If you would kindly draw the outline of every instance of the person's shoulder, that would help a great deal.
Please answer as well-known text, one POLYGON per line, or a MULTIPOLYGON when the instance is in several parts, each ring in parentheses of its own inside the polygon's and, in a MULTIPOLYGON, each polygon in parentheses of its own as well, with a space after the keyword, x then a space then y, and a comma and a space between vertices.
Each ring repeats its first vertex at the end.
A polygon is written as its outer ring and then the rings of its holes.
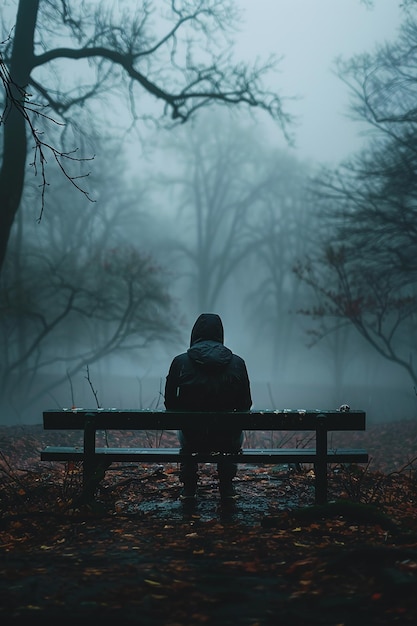
POLYGON ((232 353, 232 360, 236 363, 234 364, 246 365, 244 359, 240 356, 238 354, 232 353))
POLYGON ((182 366, 190 361, 190 358, 187 352, 184 352, 179 354, 174 357, 171 363, 171 367, 175 367, 182 366))

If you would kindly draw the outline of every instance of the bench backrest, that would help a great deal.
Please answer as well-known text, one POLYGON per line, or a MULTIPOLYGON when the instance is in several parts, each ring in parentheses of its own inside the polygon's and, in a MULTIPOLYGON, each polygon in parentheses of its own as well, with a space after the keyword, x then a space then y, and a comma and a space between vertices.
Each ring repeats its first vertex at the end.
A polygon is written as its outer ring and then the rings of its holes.
POLYGON ((43 412, 43 425, 45 430, 82 430, 89 427, 98 430, 165 430, 200 429, 202 424, 221 430, 235 429, 246 430, 274 430, 315 431, 319 428, 328 431, 349 431, 366 430, 366 413, 361 410, 352 410, 345 412, 334 410, 292 410, 288 409, 240 412, 187 412, 156 410, 87 409, 76 408, 74 409, 48 410, 43 412))

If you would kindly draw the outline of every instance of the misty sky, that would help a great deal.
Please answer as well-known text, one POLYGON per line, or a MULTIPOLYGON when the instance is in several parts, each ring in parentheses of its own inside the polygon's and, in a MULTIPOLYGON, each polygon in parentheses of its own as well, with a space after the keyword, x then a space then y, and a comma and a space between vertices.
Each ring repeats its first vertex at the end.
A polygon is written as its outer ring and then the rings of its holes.
POLYGON ((294 95, 304 96, 300 102, 289 102, 288 106, 291 113, 302 117, 302 124, 297 130, 297 144, 300 156, 327 162, 339 161, 360 145, 355 124, 346 117, 349 98, 348 90, 333 72, 332 62, 339 55, 348 58, 357 53, 372 51, 376 44, 395 38, 400 22, 399 0, 376 0, 374 9, 367 8, 360 0, 239 0, 239 4, 244 10, 245 22, 238 37, 237 56, 249 59, 258 56, 264 58, 271 52, 284 57, 281 66, 281 73, 278 77, 280 93, 285 96, 294 95))
MULTIPOLYGON (((360 0, 237 0, 237 4, 243 12, 241 30, 236 36, 236 59, 253 60, 257 57, 264 60, 271 52, 283 58, 281 63, 276 85, 267 85, 285 96, 300 96, 300 100, 287 102, 288 112, 299 117, 299 125, 296 130, 297 150, 298 156, 316 161, 325 161, 332 164, 347 156, 361 144, 357 134, 359 127, 347 117, 349 96, 348 89, 334 73, 333 61, 339 55, 349 59, 354 53, 372 52, 376 44, 396 37, 401 17, 400 0, 374 0, 374 7, 370 9, 360 0)), ((4 0, 5 14, 13 23, 17 6, 17 0, 4 0)), ((282 134, 276 125, 271 124, 271 130, 276 133, 277 144, 285 145, 282 134)), ((133 0, 123 0, 123 4, 129 1, 134 5, 133 0)))

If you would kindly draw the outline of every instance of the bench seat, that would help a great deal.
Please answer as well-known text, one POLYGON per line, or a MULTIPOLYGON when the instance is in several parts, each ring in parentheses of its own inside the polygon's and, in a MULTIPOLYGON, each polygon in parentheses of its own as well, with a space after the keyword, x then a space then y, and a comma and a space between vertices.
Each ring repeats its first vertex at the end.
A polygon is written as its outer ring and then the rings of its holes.
MULTIPOLYGON (((219 462, 223 458, 235 463, 245 464, 306 463, 314 463, 317 457, 316 448, 244 449, 239 453, 180 453, 180 448, 112 448, 95 448, 95 459, 105 459, 112 462, 122 461, 143 462, 156 462, 160 461, 178 463, 191 457, 199 463, 208 463, 219 462)), ((41 461, 82 461, 84 457, 84 451, 82 447, 62 447, 47 446, 41 453, 41 461)), ((338 450, 327 450, 326 463, 367 463, 368 455, 365 449, 348 449, 338 450)))

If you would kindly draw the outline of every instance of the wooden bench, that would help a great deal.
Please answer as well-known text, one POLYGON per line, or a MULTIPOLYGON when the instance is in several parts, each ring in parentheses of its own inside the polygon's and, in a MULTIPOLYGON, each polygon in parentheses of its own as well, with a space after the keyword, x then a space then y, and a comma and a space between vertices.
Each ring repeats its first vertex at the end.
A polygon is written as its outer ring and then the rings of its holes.
POLYGON ((83 465, 83 493, 91 498, 108 467, 114 462, 160 463, 165 462, 177 463, 191 457, 199 463, 221 463, 223 459, 240 464, 294 464, 307 463, 315 465, 315 502, 323 505, 327 500, 327 464, 368 463, 368 453, 362 449, 328 449, 328 433, 334 431, 365 431, 366 413, 360 410, 341 411, 337 410, 274 410, 239 412, 180 412, 157 410, 75 409, 50 410, 43 412, 43 426, 45 430, 71 430, 83 431, 83 445, 70 447, 47 446, 41 453, 41 461, 81 461, 83 465), (208 424, 215 429, 235 429, 245 431, 309 431, 315 433, 315 448, 300 448, 244 449, 239 453, 181 453, 180 448, 132 448, 96 447, 96 431, 175 431, 185 429, 200 429, 208 424))

